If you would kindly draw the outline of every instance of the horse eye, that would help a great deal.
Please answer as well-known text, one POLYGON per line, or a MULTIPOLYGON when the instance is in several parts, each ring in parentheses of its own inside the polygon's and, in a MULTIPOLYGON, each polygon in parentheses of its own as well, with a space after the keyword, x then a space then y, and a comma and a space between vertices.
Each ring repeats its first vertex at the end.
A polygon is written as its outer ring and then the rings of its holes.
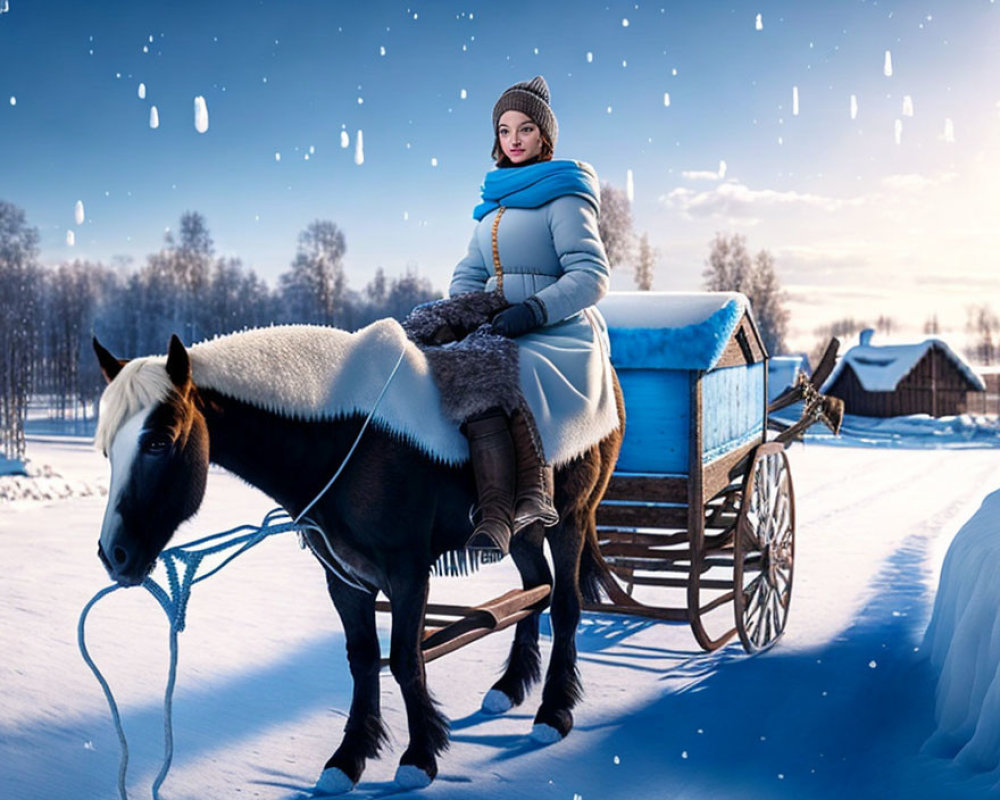
POLYGON ((172 441, 169 437, 162 435, 155 435, 145 438, 141 446, 144 452, 156 455, 164 453, 168 451, 172 445, 172 441))

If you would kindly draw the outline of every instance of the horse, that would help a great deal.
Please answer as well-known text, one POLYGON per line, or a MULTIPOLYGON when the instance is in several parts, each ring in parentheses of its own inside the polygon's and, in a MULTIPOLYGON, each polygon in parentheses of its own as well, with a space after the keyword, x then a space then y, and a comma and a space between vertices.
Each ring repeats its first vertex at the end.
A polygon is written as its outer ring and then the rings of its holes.
MULTIPOLYGON (((391 604, 390 669, 404 700, 410 738, 396 770, 396 782, 407 788, 427 787, 437 774, 437 758, 448 746, 449 724, 429 695, 421 645, 431 569, 441 555, 462 549, 471 532, 469 510, 477 495, 467 460, 449 461, 428 453, 414 437, 374 421, 355 443, 367 415, 360 411, 310 416, 294 406, 316 405, 316 399, 302 398, 320 384, 298 351, 330 329, 290 325, 232 334, 222 340, 247 339, 250 350, 267 352, 263 377, 230 366, 210 341, 188 350, 175 334, 165 356, 118 360, 94 338, 93 346, 106 381, 95 443, 111 461, 111 483, 97 552, 112 579, 123 585, 140 585, 178 526, 200 508, 210 461, 225 468, 270 496, 294 518, 315 498, 355 444, 356 448, 339 478, 309 511, 308 518, 323 532, 304 534, 325 570, 328 592, 343 625, 353 693, 342 741, 324 765, 316 788, 325 793, 343 793, 357 785, 368 759, 376 757, 389 736, 380 715, 380 648, 375 625, 375 594, 381 590, 391 604), (291 386, 292 397, 275 400, 273 383, 291 386)), ((537 522, 514 537, 510 553, 526 589, 549 584, 552 648, 540 705, 534 718, 533 739, 556 742, 570 733, 581 688, 576 662, 575 634, 583 600, 597 600, 608 574, 598 548, 594 514, 612 473, 624 432, 624 405, 616 376, 612 378, 618 425, 574 459, 556 468, 555 501, 561 521, 545 530, 537 522), (553 568, 542 552, 543 539, 549 543, 553 568)), ((483 709, 497 714, 523 702, 529 689, 540 679, 539 609, 517 623, 505 670, 485 697, 483 709)), ((390 372, 394 348, 387 358, 364 358, 370 375, 383 376, 390 372)), ((396 320, 382 320, 391 342, 406 341, 396 320)), ((381 377, 357 381, 370 397, 384 385, 381 377)), ((358 387, 335 384, 328 388, 333 396, 358 387)), ((435 397, 432 377, 421 376, 435 397)), ((347 357, 323 351, 327 358, 347 357)))

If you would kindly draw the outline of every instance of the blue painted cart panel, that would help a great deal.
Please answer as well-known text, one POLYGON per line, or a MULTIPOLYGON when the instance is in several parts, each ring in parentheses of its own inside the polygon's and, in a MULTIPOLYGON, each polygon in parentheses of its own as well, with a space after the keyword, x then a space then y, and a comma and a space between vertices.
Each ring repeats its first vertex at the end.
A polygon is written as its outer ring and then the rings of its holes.
MULTIPOLYGON (((700 372, 695 370, 617 368, 626 405, 626 432, 617 466, 617 471, 689 475, 689 455, 691 430, 690 409, 692 386, 700 372)), ((757 364, 716 369, 702 375, 702 462, 706 463, 762 436, 764 420, 764 386, 765 366, 762 362, 757 364)))
POLYGON ((625 472, 648 472, 686 475, 688 470, 690 419, 690 377, 693 373, 680 370, 642 369, 618 369, 618 375, 624 395, 626 411, 626 432, 616 469, 625 472))
POLYGON ((717 369, 704 374, 702 378, 702 442, 703 446, 702 461, 706 463, 762 436, 765 413, 765 362, 755 364, 717 369))

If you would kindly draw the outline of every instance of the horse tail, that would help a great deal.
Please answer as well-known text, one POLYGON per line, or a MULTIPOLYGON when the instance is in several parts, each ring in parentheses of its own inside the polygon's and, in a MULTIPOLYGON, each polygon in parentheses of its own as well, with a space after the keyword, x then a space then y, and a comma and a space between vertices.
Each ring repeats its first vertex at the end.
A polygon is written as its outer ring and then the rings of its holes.
POLYGON ((588 501, 584 539, 578 579, 581 593, 586 603, 600 603, 602 592, 609 596, 621 590, 603 558, 596 528, 596 512, 610 482, 625 433, 625 411, 623 394, 616 374, 612 368, 613 387, 619 423, 618 428, 597 445, 599 475, 588 501))

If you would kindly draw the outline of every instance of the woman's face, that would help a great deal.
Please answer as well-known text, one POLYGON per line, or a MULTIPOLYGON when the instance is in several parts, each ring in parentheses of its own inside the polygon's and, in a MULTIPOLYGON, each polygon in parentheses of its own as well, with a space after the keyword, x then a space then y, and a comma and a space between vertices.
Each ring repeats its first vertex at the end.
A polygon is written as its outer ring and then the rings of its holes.
POLYGON ((502 114, 499 121, 497 130, 499 143, 504 154, 512 164, 516 165, 524 163, 536 158, 541 154, 542 146, 542 137, 540 129, 534 121, 524 113, 514 110, 509 110, 502 114))

